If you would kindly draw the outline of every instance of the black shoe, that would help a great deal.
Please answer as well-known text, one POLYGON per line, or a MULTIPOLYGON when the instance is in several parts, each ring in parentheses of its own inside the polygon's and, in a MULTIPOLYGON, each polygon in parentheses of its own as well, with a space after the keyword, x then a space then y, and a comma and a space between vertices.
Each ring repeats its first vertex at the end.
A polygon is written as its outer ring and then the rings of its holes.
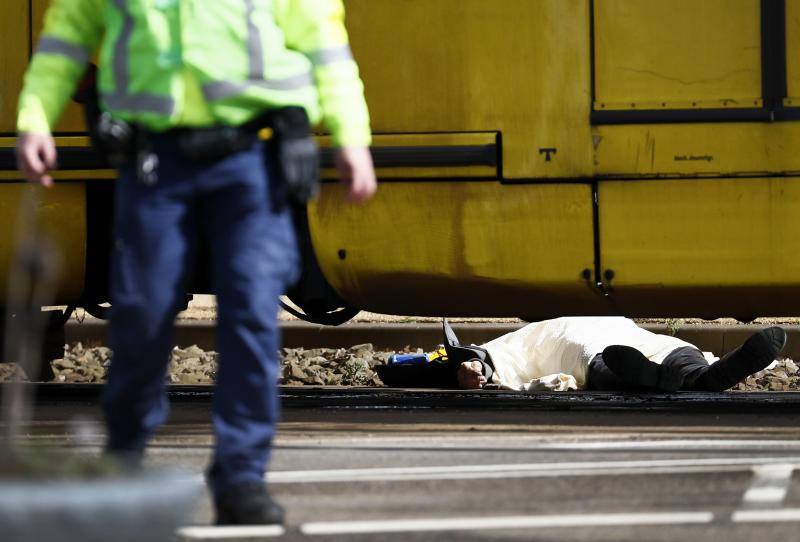
POLYGON ((255 482, 250 482, 234 486, 215 498, 215 503, 217 515, 216 525, 282 525, 284 520, 284 509, 272 499, 263 483, 255 482))
POLYGON ((698 378, 695 384, 696 389, 706 391, 723 391, 734 386, 749 376, 764 369, 774 361, 786 344, 787 336, 782 328, 775 326, 756 333, 747 339, 740 347, 729 353, 713 364, 698 378))
POLYGON ((603 361, 607 366, 620 380, 632 386, 648 388, 669 392, 677 391, 684 385, 684 378, 676 371, 671 371, 669 368, 651 361, 639 351, 632 347, 621 345, 612 345, 603 350, 602 357, 603 361))

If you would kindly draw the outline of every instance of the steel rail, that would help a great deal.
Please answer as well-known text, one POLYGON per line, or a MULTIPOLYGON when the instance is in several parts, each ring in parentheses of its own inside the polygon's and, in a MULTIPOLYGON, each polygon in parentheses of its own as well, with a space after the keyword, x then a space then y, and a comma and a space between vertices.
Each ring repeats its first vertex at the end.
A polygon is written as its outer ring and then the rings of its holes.
MULTIPOLYGON (((669 394, 655 393, 583 392, 548 392, 526 393, 495 390, 466 391, 456 390, 425 390, 382 388, 361 388, 314 386, 280 386, 280 395, 284 409, 431 410, 440 409, 494 411, 661 411, 703 413, 777 413, 796 414, 800 409, 800 392, 736 392, 718 393, 680 392, 669 394)), ((99 384, 30 383, 25 386, 30 386, 38 404, 94 404, 99 402, 103 387, 99 384)), ((167 390, 170 401, 177 403, 210 403, 213 396, 213 386, 170 385, 167 390)), ((0 397, 8 389, 6 384, 0 384, 0 397)))

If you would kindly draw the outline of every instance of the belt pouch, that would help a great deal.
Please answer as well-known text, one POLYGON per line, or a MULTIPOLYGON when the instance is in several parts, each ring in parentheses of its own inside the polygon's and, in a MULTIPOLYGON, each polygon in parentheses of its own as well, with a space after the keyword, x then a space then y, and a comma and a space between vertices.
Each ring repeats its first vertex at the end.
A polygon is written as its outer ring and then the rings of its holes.
POLYGON ((221 127, 198 129, 190 129, 181 132, 177 138, 178 146, 183 157, 189 161, 201 163, 208 163, 220 160, 235 153, 245 150, 251 146, 257 139, 256 135, 245 131, 237 127, 226 127, 221 127))

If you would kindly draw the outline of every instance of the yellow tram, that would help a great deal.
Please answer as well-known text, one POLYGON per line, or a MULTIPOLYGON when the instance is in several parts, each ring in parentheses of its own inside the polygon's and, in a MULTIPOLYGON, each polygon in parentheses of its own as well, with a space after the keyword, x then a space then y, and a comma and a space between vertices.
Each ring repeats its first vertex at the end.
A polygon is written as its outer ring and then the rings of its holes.
MULTIPOLYGON (((560 315, 723 316, 794 315, 800 299, 800 0, 345 0, 352 45, 364 79, 375 131, 374 154, 382 186, 375 200, 359 208, 341 205, 341 187, 326 182, 320 198, 307 209, 309 271, 292 296, 313 320, 330 321, 330 311, 341 307, 404 314, 547 317, 560 315)), ((65 116, 58 133, 63 179, 42 202, 41 215, 67 257, 58 301, 91 305, 104 301, 113 172, 92 167, 77 106, 65 116)), ((0 231, 10 231, 21 184, 11 159, 16 94, 47 0, 7 0, 0 26, 0 145, 0 231)), ((0 269, 7 267, 11 237, 0 236, 0 269)))

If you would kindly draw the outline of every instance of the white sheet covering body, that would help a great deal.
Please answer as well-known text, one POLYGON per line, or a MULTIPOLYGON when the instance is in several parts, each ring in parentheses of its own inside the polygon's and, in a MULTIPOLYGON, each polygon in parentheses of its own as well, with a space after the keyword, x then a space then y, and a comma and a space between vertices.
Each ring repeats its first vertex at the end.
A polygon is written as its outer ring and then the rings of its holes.
MULTIPOLYGON (((671 336, 655 334, 639 327, 632 320, 622 317, 565 317, 531 324, 482 345, 489 352, 495 368, 492 383, 510 389, 528 391, 546 390, 561 391, 586 388, 589 361, 609 345, 626 345, 637 349, 654 362, 661 363, 668 354, 678 348, 695 346, 671 336)), ((713 359, 712 355, 705 352, 706 358, 713 359)))

